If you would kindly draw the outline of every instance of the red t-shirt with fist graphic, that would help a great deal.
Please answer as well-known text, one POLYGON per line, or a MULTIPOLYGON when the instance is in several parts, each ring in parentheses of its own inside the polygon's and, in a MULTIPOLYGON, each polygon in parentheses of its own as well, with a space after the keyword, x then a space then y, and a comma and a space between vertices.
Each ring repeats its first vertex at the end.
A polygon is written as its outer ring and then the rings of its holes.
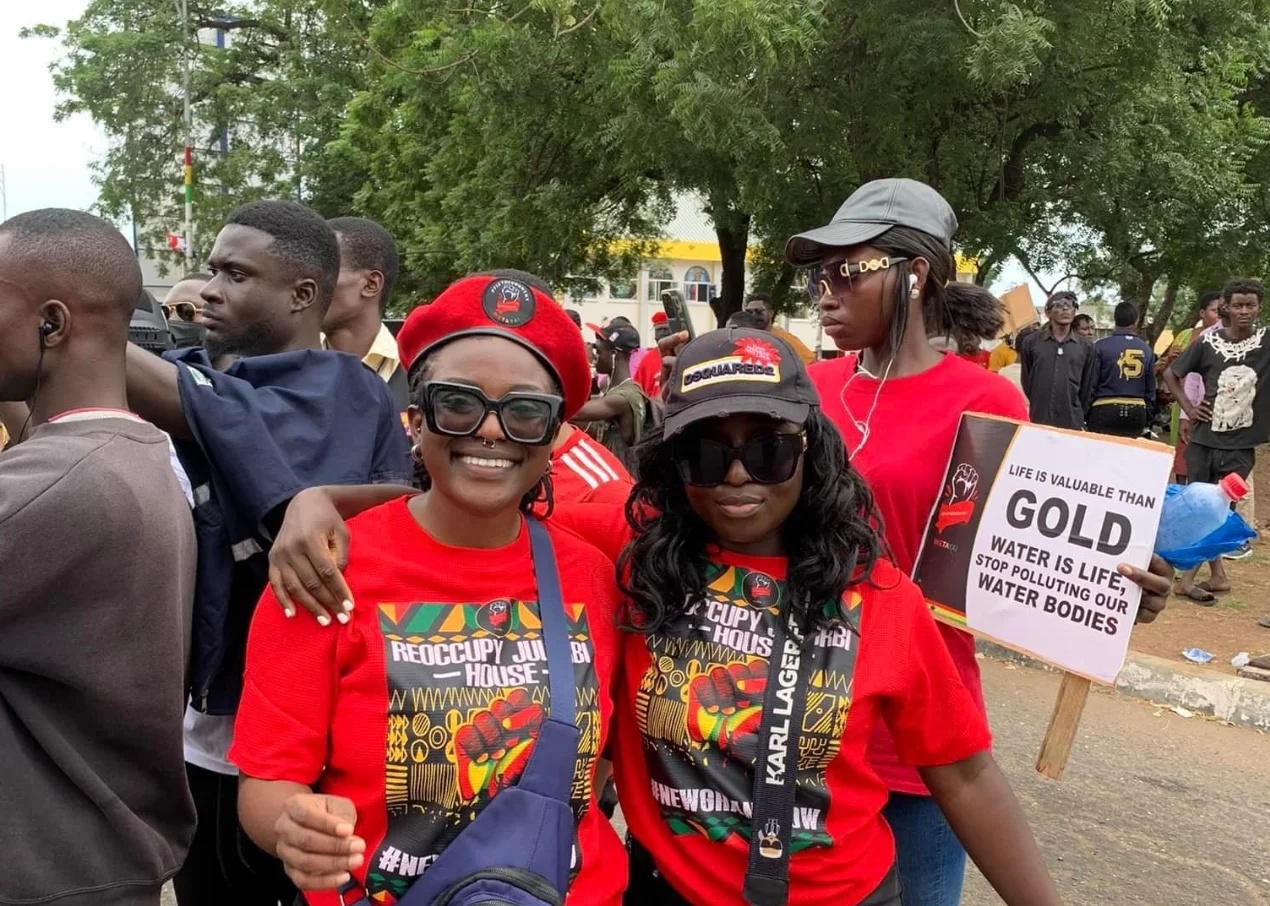
MULTIPOLYGON (((349 522, 351 540, 346 578, 357 602, 350 623, 323 628, 306 615, 288 621, 270 591, 265 593, 253 617, 242 698, 230 757, 248 777, 308 784, 320 792, 350 799, 357 808, 356 833, 367 841, 366 862, 354 875, 376 903, 392 904, 501 788, 514 785, 532 753, 537 731, 550 705, 535 581, 527 529, 510 546, 494 549, 453 548, 440 544, 417 525, 403 498, 365 512, 349 522)), ((618 656, 615 614, 618 594, 611 560, 567 530, 549 524, 569 626, 581 744, 573 785, 573 808, 578 821, 570 906, 617 906, 626 883, 625 852, 615 832, 598 807, 592 784, 596 759, 608 741, 618 656)), ((314 906, 336 906, 334 891, 305 894, 314 906)))
MULTIPOLYGON (((712 555, 704 598, 691 604, 683 617, 653 635, 626 635, 614 758, 620 804, 632 834, 651 853, 661 874, 694 906, 740 906, 748 857, 754 768, 776 616, 785 595, 786 558, 747 557, 720 550, 712 555)), ((844 597, 840 618, 814 634, 805 650, 811 677, 801 735, 789 743, 798 753, 789 901, 792 906, 853 906, 875 890, 894 862, 894 840, 881 814, 889 793, 866 754, 875 728, 887 726, 905 763, 915 766, 950 764, 989 748, 991 741, 986 721, 960 677, 918 588, 888 562, 879 562, 870 580, 852 588, 844 597)), ((587 505, 561 508, 555 518, 578 533, 599 539, 612 557, 630 537, 619 509, 587 505)))

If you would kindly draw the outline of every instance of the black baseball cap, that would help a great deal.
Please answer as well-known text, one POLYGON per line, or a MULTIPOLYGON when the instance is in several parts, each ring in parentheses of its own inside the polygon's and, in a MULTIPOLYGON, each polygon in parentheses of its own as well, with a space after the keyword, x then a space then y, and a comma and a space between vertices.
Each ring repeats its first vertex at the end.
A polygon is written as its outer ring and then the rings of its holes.
POLYGON ((762 415, 802 425, 820 401, 802 360, 785 341, 766 331, 742 328, 725 328, 703 334, 686 345, 677 357, 670 379, 664 419, 664 436, 669 439, 698 421, 738 414, 762 415))
POLYGON ((792 236, 786 243, 785 256, 788 263, 797 267, 812 265, 820 261, 828 249, 859 245, 877 238, 895 226, 908 227, 935 237, 951 250, 951 241, 958 227, 958 221, 951 207, 939 192, 924 183, 909 179, 879 179, 863 184, 843 203, 828 225, 792 236))
POLYGON ((633 351, 641 348, 641 341, 638 331, 625 319, 620 317, 613 319, 603 327, 595 329, 595 333, 598 338, 606 341, 619 350, 628 351, 633 351))

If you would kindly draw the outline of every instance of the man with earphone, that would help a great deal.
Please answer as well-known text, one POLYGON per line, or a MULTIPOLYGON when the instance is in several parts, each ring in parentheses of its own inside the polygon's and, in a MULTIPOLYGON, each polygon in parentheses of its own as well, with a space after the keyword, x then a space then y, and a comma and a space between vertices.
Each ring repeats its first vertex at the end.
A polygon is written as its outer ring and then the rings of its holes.
POLYGON ((184 771, 181 720, 196 563, 195 534, 188 506, 170 467, 167 435, 127 410, 125 353, 131 312, 143 282, 139 265, 126 240, 111 224, 84 212, 50 209, 21 214, 0 225, 0 394, 6 419, 21 417, 11 434, 23 440, 0 455, 0 810, 8 833, 0 901, 69 905, 158 906, 162 886, 184 861, 194 830, 195 814, 184 771), (74 858, 55 858, 51 843, 74 858))

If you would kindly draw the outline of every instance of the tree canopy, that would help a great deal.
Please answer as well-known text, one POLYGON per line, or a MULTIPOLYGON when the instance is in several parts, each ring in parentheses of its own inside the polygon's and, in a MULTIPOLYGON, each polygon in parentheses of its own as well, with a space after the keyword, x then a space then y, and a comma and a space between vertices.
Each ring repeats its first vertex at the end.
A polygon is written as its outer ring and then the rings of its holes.
POLYGON ((193 11, 198 26, 228 31, 227 50, 183 32, 169 0, 95 0, 62 34, 66 54, 55 73, 65 112, 85 110, 105 127, 113 146, 98 166, 103 212, 160 232, 180 224, 180 64, 182 47, 194 54, 199 223, 210 231, 228 206, 254 196, 296 194, 329 215, 354 211, 383 221, 402 244, 408 288, 425 297, 465 271, 498 266, 525 267, 562 286, 631 274, 668 218, 676 193, 698 192, 715 227, 723 265, 719 320, 741 305, 747 262, 755 283, 789 306, 801 298, 781 253, 788 234, 824 223, 862 180, 907 175, 931 183, 949 199, 962 222, 958 248, 979 258, 984 275, 1014 255, 1032 269, 1071 273, 1090 291, 1110 288, 1150 309, 1154 327, 1185 314, 1195 294, 1235 272, 1262 273, 1266 263, 1270 0, 1028 0, 965 0, 920 4, 889 0, 247 0, 193 11))

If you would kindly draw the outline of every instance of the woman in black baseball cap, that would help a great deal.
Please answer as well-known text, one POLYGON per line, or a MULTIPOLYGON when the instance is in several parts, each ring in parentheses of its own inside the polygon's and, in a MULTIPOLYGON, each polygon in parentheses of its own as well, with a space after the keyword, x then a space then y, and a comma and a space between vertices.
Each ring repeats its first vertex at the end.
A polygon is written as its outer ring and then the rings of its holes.
MULTIPOLYGON (((885 722, 910 762, 919 766, 980 856, 984 872, 1011 906, 1050 906, 1058 901, 1021 812, 991 756, 987 724, 960 680, 916 585, 882 557, 871 495, 847 461, 841 437, 824 414, 803 362, 787 344, 763 330, 729 329, 706 333, 682 349, 665 384, 666 418, 637 448, 640 477, 625 508, 595 504, 560 508, 553 518, 618 561, 626 629, 612 756, 630 835, 629 906, 771 906, 823 904, 899 906, 893 838, 881 813, 888 792, 868 765, 866 750, 873 728, 885 722)), ((274 552, 287 548, 286 536, 326 534, 338 518, 309 492, 294 501, 274 552)), ((348 501, 351 489, 326 489, 327 497, 348 501)))
MULTIPOLYGON (((842 433, 853 468, 863 476, 875 497, 894 565, 911 575, 926 523, 939 495, 944 470, 962 414, 971 411, 1027 421, 1027 401, 1011 382, 956 356, 934 350, 928 336, 995 338, 1004 323, 1001 303, 981 286, 957 282, 952 240, 959 224, 950 204, 933 188, 909 179, 883 179, 864 184, 847 199, 829 224, 789 238, 785 254, 789 264, 809 268, 809 291, 821 310, 823 331, 848 355, 811 366, 810 376, 823 401, 825 412, 842 433)), ((918 771, 902 763, 891 735, 881 727, 870 749, 871 765, 891 791, 885 813, 895 835, 906 906, 956 906, 960 899, 966 854, 918 771)), ((982 715, 986 716, 972 637, 941 623, 939 630, 982 715)), ((1124 565, 1124 574, 1145 588, 1138 619, 1153 619, 1169 593, 1168 566, 1157 560, 1158 577, 1124 565)))

